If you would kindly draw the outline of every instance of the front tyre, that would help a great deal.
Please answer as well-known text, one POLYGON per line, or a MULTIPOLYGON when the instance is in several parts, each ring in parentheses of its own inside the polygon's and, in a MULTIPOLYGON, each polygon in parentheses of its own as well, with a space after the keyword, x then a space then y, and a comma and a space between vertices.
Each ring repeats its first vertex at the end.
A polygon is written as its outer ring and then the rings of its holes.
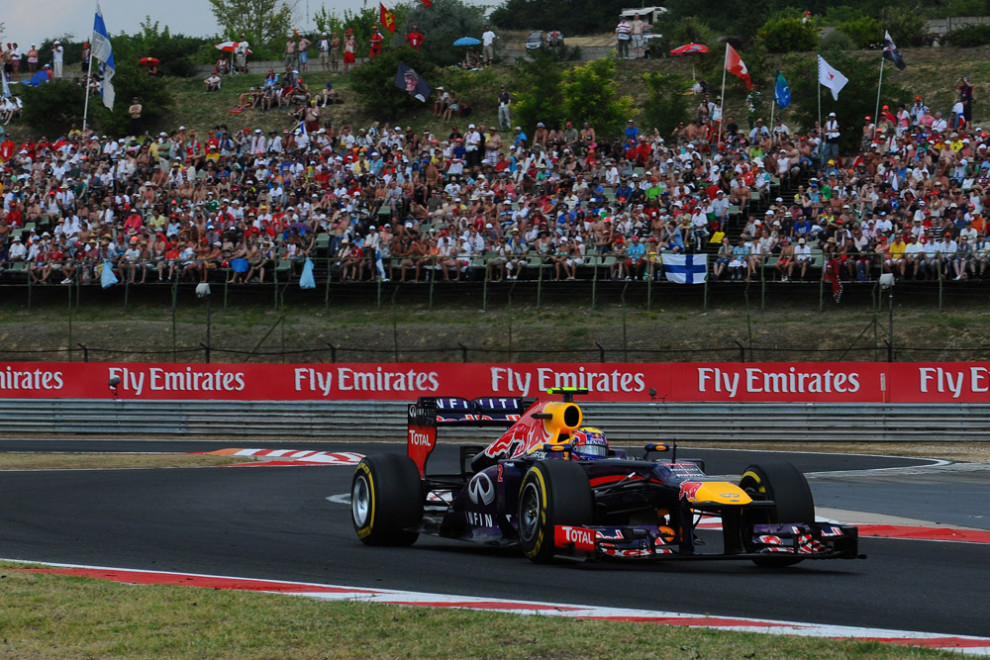
MULTIPOLYGON (((785 523, 809 523, 815 521, 815 508, 813 496, 809 485, 803 473, 786 460, 747 466, 738 485, 754 500, 772 500, 776 504, 768 509, 752 509, 744 513, 744 546, 749 546, 753 525, 758 524, 785 523)), ((771 567, 780 567, 794 565, 803 560, 792 556, 783 557, 775 556, 753 560, 758 566, 771 567)))
POLYGON ((374 546, 408 546, 415 542, 419 533, 412 530, 420 524, 423 514, 422 480, 415 464, 409 457, 397 454, 387 454, 374 457, 365 457, 356 468, 351 487, 351 508, 352 520, 356 533, 363 543, 374 546))
POLYGON ((550 563, 556 553, 554 534, 554 527, 560 525, 585 525, 594 523, 594 497, 584 468, 576 462, 561 460, 550 460, 537 463, 525 474, 520 490, 518 523, 520 539, 525 555, 536 563, 550 563))

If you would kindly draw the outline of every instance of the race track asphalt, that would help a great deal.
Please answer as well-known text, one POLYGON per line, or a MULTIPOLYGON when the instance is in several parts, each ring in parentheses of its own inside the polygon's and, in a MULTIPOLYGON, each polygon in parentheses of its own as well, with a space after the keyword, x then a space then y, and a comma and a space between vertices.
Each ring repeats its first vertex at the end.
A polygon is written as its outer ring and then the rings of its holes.
MULTIPOLYGON (((346 505, 327 499, 348 493, 353 468, 345 466, 283 467, 244 467, 0 472, 0 558, 272 579, 462 595, 557 602, 985 636, 990 635, 990 544, 863 538, 860 545, 868 560, 808 562, 781 571, 759 569, 748 562, 694 562, 643 566, 572 564, 539 567, 515 553, 422 536, 413 548, 367 548, 356 539, 346 505)), ((808 474, 818 507, 990 529, 986 503, 990 498, 990 471, 951 465, 935 467, 923 459, 807 454, 774 455, 787 458, 808 474), (898 471, 861 472, 896 467, 898 471)), ((0 441, 0 451, 204 451, 233 445, 229 442, 0 441)), ((709 474, 737 474, 766 453, 723 450, 682 450, 682 456, 705 458, 709 474)), ((380 443, 306 443, 305 448, 377 454, 387 448, 380 443)), ((430 463, 434 471, 452 470, 457 457, 454 445, 440 445, 430 463)))

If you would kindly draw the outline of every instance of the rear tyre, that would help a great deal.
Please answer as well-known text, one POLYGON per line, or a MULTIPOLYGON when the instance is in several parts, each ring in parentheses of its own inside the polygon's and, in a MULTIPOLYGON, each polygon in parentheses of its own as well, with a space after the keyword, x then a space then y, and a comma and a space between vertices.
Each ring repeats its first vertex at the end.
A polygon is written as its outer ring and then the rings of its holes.
MULTIPOLYGON (((773 523, 806 523, 815 521, 815 507, 812 493, 806 478, 792 463, 781 461, 747 466, 738 485, 754 500, 772 500, 776 503, 772 508, 748 510, 744 515, 743 542, 747 550, 752 550, 751 537, 753 525, 773 523)), ((793 565, 801 562, 802 558, 773 556, 754 560, 755 565, 767 567, 780 567, 793 565)))
POLYGON ((351 506, 352 522, 359 538, 367 545, 378 546, 408 546, 415 542, 419 532, 409 530, 420 525, 423 514, 422 480, 415 464, 409 457, 397 454, 387 454, 374 457, 365 457, 356 468, 351 487, 351 506))
POLYGON ((525 555, 536 563, 550 563, 556 553, 554 534, 554 528, 558 525, 585 525, 594 523, 594 497, 585 471, 579 463, 562 460, 551 460, 537 463, 525 475, 520 489, 518 522, 520 539, 525 555))

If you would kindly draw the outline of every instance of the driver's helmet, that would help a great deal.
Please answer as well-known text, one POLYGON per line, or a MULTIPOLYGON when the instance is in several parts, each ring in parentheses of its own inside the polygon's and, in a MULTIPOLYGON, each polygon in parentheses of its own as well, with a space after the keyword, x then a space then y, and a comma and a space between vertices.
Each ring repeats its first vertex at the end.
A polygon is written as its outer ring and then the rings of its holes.
POLYGON ((608 442, 604 433, 599 429, 592 427, 583 427, 573 433, 573 452, 576 457, 583 459, 592 459, 603 458, 608 455, 608 442))

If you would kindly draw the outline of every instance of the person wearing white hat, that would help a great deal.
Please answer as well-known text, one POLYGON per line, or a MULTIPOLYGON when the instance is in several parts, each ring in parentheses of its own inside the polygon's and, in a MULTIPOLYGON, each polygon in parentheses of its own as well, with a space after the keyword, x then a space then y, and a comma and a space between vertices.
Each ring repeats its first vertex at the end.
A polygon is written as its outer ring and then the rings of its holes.
POLYGON ((55 40, 52 47, 53 59, 53 74, 54 78, 63 78, 64 49, 59 40, 55 40))

